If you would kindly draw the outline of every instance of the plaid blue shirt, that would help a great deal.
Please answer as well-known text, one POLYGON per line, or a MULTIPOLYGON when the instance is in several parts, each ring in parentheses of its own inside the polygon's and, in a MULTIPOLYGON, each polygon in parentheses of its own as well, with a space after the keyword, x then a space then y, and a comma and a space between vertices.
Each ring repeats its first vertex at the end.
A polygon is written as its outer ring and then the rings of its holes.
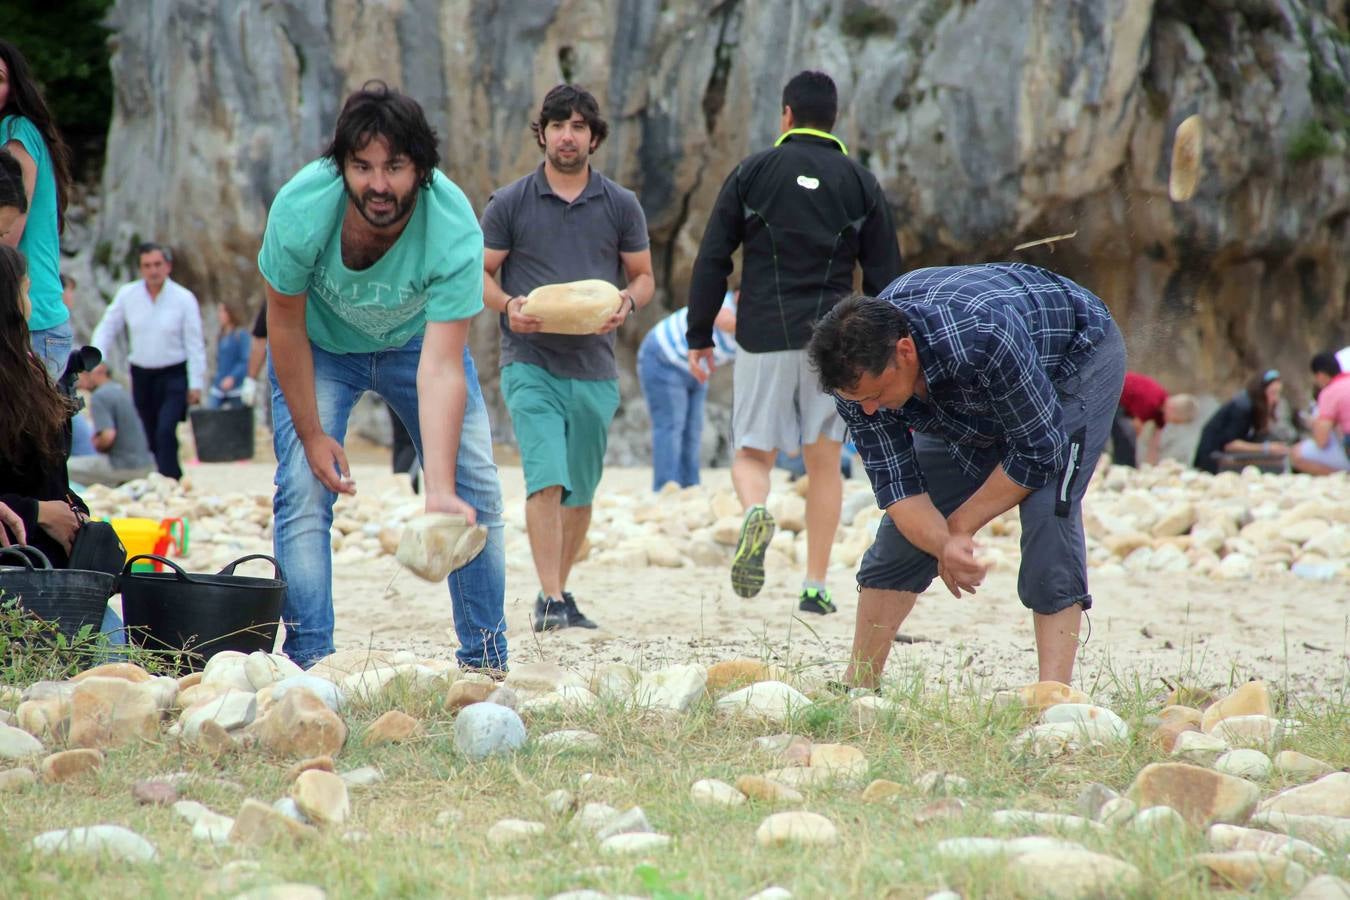
POLYGON ((869 417, 857 402, 834 398, 866 467, 879 506, 883 509, 901 499, 928 492, 913 449, 911 429, 945 439, 956 462, 971 478, 977 478, 995 455, 1011 481, 1033 490, 1048 484, 1067 463, 1068 445, 1057 389, 1070 384, 1079 367, 1111 329, 1111 315, 1099 298, 1070 280, 1025 263, 923 268, 899 277, 879 295, 903 313, 913 337, 928 390, 928 400, 913 397, 900 409, 881 409, 869 417))

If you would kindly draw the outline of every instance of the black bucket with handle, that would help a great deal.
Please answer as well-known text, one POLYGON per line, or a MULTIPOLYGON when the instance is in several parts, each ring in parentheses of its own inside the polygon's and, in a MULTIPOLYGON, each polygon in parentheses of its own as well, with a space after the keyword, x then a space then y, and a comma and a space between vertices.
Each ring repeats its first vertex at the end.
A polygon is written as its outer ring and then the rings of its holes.
POLYGON ((226 462, 252 459, 254 452, 254 412, 252 407, 241 406, 214 409, 193 408, 189 414, 198 460, 202 462, 226 462))
POLYGON ((84 626, 91 626, 96 633, 101 626, 108 600, 116 591, 117 575, 87 570, 52 568, 49 558, 38 548, 27 544, 0 548, 0 602, 16 599, 20 608, 53 625, 69 640, 74 640, 84 626))
POLYGON ((123 614, 130 642, 144 649, 179 656, 180 668, 199 670, 212 655, 224 650, 243 652, 273 652, 286 589, 279 565, 273 557, 255 553, 231 562, 215 575, 187 573, 169 558, 143 553, 127 560, 121 578, 123 614), (237 565, 259 558, 272 564, 274 578, 234 575, 237 565), (132 565, 141 559, 161 563, 165 572, 132 571, 132 565))

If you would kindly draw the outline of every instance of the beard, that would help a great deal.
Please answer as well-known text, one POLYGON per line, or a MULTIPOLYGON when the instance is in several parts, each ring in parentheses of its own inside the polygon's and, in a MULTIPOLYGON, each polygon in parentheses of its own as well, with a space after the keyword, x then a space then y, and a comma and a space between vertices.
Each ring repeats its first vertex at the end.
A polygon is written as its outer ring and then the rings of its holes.
POLYGON ((550 164, 556 171, 569 175, 584 171, 588 162, 589 148, 581 147, 576 147, 573 156, 564 156, 560 151, 552 150, 545 151, 550 164))
POLYGON ((407 194, 401 197, 391 192, 383 193, 368 191, 358 196, 344 178, 344 186, 349 197, 360 215, 372 226, 379 228, 389 227, 405 219, 411 212, 416 202, 418 189, 415 185, 407 194), (371 202, 382 201, 392 204, 387 211, 381 212, 371 211, 371 202))

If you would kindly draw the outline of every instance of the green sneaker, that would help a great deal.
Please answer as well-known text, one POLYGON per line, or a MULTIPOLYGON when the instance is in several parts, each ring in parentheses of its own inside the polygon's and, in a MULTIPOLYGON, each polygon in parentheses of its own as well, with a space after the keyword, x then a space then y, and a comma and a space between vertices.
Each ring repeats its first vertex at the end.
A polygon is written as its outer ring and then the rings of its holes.
POLYGON ((800 611, 824 615, 837 612, 837 608, 833 602, 829 591, 813 588, 803 589, 800 595, 799 607, 800 611))
POLYGON ((765 580, 764 558, 776 527, 772 516, 763 505, 755 505, 748 510, 745 516, 731 570, 731 584, 734 592, 745 599, 756 596, 762 588, 765 580))

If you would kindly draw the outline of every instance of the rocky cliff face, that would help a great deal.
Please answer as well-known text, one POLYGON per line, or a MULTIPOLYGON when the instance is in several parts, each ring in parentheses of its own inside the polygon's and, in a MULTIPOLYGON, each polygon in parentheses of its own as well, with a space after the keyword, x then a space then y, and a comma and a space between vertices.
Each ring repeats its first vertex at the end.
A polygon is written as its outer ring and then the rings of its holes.
MULTIPOLYGON (((119 0, 113 13, 116 102, 96 231, 99 261, 118 263, 136 236, 169 240, 180 249, 179 277, 206 301, 255 306, 261 294, 254 261, 269 201, 281 184, 325 144, 345 92, 377 76, 418 97, 441 136, 445 170, 480 208, 492 189, 538 164, 526 123, 546 89, 564 78, 586 84, 598 95, 613 127, 597 166, 638 192, 648 214, 664 308, 680 306, 705 217, 723 178, 737 160, 775 138, 781 84, 801 67, 823 68, 841 88, 840 136, 876 172, 891 197, 908 265, 1019 259, 1053 267, 1098 291, 1123 323, 1137 367, 1164 373, 1176 386, 1228 388, 1256 367, 1275 363, 1302 375, 1310 352, 1350 339, 1350 91, 1350 13, 1344 0, 966 0, 529 0, 119 0), (1166 195, 1172 130, 1193 112, 1206 123, 1205 172, 1194 200, 1176 205, 1166 195), (1018 253, 1019 242, 1075 231, 1074 238, 1018 253)), ((475 346, 485 372, 493 371, 496 323, 485 317, 475 326, 475 346)), ((662 311, 653 307, 628 337, 631 343, 662 311)))

